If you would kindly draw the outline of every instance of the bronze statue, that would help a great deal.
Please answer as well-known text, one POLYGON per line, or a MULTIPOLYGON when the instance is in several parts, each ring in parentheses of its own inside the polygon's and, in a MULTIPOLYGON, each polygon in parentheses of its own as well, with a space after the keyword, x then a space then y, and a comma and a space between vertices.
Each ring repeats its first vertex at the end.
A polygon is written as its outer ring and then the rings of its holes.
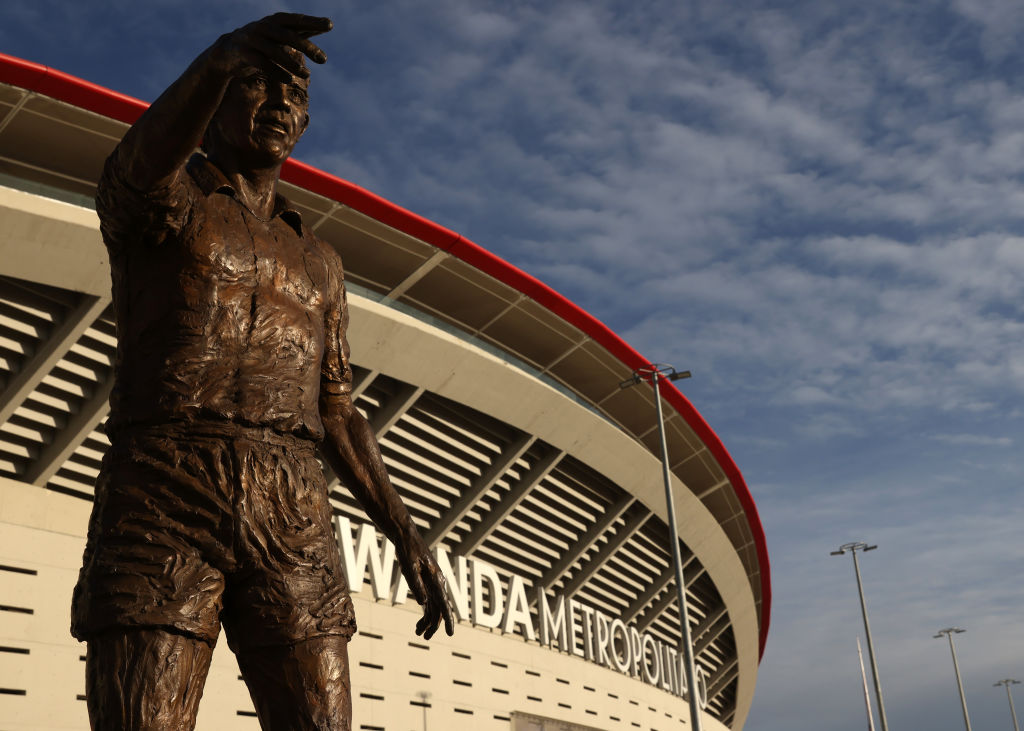
POLYGON ((111 264, 118 340, 115 381, 107 430, 112 443, 100 473, 82 569, 72 604, 72 634, 88 643, 86 670, 87 700, 92 729, 107 731, 174 731, 194 728, 198 703, 222 622, 264 729, 350 729, 351 709, 347 644, 356 628, 352 604, 331 527, 331 510, 316 447, 396 547, 404 575, 424 611, 415 631, 429 639, 442 621, 449 636, 454 628, 442 574, 387 476, 376 439, 352 402, 345 289, 340 256, 311 232, 276 189, 281 167, 308 125, 308 73, 303 56, 324 64, 326 54, 308 39, 333 27, 328 19, 280 12, 224 35, 197 58, 132 127, 110 156, 98 187, 97 208, 111 264))

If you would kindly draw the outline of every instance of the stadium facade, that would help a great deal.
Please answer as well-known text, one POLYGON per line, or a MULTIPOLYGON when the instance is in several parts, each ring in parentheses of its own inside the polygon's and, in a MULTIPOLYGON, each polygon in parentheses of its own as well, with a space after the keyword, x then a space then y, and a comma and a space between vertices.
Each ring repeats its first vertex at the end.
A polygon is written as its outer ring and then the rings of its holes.
MULTIPOLYGON (((674 729, 690 725, 679 667, 679 619, 660 469, 653 391, 644 387, 621 390, 618 384, 649 362, 602 324, 541 283, 449 230, 322 171, 291 160, 283 172, 282 190, 317 234, 338 249, 347 267, 356 401, 378 435, 392 479, 448 574, 459 624, 455 635, 423 642, 412 633, 418 609, 408 596, 392 551, 337 479, 329 475, 339 545, 353 587, 360 630, 351 646, 355 729, 674 729)), ((103 432, 115 345, 108 266, 91 198, 103 160, 146 104, 43 66, 0 55, 0 717, 6 730, 88 728, 84 699, 83 647, 68 634, 70 593, 77 574, 99 461, 109 444, 103 432)), ((750 707, 770 616, 769 565, 763 532, 750 492, 724 445, 683 395, 665 383, 668 443, 695 654, 706 729, 742 728, 750 707)), ((256 729, 258 722, 232 656, 219 644, 199 715, 199 729, 256 729)))

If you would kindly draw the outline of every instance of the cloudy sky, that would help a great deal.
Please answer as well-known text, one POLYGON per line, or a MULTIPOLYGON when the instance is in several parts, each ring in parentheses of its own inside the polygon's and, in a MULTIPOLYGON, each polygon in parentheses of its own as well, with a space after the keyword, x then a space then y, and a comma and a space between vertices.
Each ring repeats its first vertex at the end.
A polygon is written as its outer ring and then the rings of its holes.
POLYGON ((749 482, 765 526, 772 563, 774 599, 772 628, 747 729, 762 731, 851 731, 865 727, 856 653, 860 619, 851 560, 828 556, 840 543, 862 539, 880 545, 861 562, 891 729, 962 728, 948 645, 931 637, 940 627, 962 625, 957 647, 975 729, 1011 729, 1005 693, 992 683, 1007 676, 1024 679, 1024 498, 1024 284, 1024 84, 1019 39, 1024 36, 1024 4, 1016 0, 838 0, 792 1, 636 0, 620 2, 312 1, 302 7, 251 2, 16 2, 5 2, 0 49, 150 101, 219 33, 278 8, 332 16, 337 29, 321 40, 330 62, 313 73, 313 126, 295 155, 464 234, 557 289, 617 331, 647 357, 694 371, 684 391, 724 440, 749 482))

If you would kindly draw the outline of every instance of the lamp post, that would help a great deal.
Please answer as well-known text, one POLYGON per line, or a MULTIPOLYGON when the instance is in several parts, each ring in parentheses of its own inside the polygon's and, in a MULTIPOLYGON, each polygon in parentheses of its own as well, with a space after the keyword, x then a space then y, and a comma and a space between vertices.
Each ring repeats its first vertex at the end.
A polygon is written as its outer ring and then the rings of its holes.
POLYGON ((1010 689, 1010 685, 1021 684, 1021 681, 1014 679, 1007 678, 994 684, 994 687, 1005 686, 1015 731, 1020 731, 1011 694, 1010 689))
POLYGON ((840 546, 836 551, 832 551, 830 555, 843 555, 849 551, 852 555, 866 635, 870 663, 872 672, 880 723, 882 731, 888 731, 887 719, 885 711, 879 675, 876 662, 872 638, 863 590, 857 555, 858 551, 870 551, 876 549, 878 545, 871 545, 861 542, 852 542, 840 546))
POLYGON ((946 635, 949 642, 962 708, 966 731, 971 731, 971 727, 968 714, 963 687, 953 640, 953 634, 957 634, 965 632, 963 628, 951 627, 939 631, 933 638, 939 639, 946 635))
POLYGON ((678 371, 668 364, 652 364, 634 371, 631 378, 618 384, 624 389, 646 381, 653 387, 660 442, 662 467, 669 525, 669 532, 672 545, 675 568, 681 629, 681 650, 686 678, 692 731, 702 731, 702 726, 695 672, 695 663, 688 614, 685 583, 677 530, 672 489, 659 382, 666 380, 672 381, 691 377, 690 371, 678 371))
POLYGON ((867 727, 868 731, 875 731, 874 723, 867 684, 862 652, 859 637, 857 637, 857 645, 859 661, 862 677, 862 684, 867 716, 867 727))
POLYGON ((420 691, 416 694, 421 700, 421 704, 423 711, 423 731, 427 731, 427 709, 429 706, 428 701, 431 696, 431 693, 427 691, 420 691))

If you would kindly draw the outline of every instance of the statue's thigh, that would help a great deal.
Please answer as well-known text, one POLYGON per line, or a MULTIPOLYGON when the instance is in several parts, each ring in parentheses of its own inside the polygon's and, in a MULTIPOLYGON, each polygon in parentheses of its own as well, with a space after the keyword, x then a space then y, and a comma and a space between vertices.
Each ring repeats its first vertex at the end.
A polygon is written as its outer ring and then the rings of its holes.
POLYGON ((86 661, 87 703, 92 731, 191 731, 194 727, 199 703, 212 657, 213 646, 200 639, 156 629, 123 628, 101 633, 89 640, 86 661))
POLYGON ((252 696, 262 731, 351 731, 351 691, 349 675, 348 640, 345 636, 324 636, 309 639, 290 645, 246 649, 238 654, 239 668, 252 696))

